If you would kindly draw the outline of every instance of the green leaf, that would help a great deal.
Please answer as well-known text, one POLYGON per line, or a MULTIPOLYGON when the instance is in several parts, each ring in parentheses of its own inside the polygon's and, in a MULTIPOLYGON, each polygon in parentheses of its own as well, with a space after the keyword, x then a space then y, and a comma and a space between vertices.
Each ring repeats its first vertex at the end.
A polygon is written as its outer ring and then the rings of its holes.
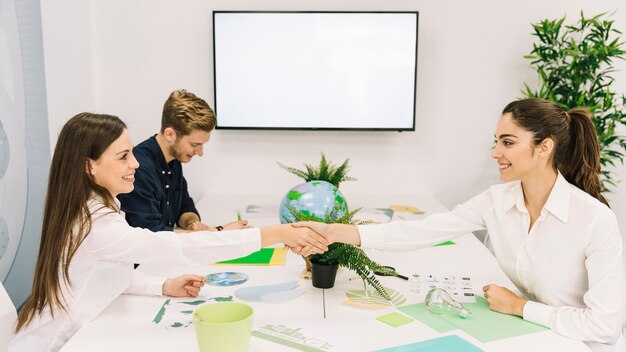
POLYGON ((294 174, 304 179, 307 179, 308 175, 308 173, 304 171, 290 167, 288 167, 278 162, 278 165, 289 172, 294 174))
POLYGON ((323 151, 321 154, 321 159, 319 164, 316 168, 310 164, 304 164, 306 171, 286 166, 279 162, 278 165, 282 168, 304 179, 306 182, 316 180, 325 181, 330 183, 339 188, 339 184, 344 181, 356 180, 355 178, 347 176, 347 172, 349 171, 349 159, 346 159, 341 165, 337 167, 327 160, 323 151))
MULTIPOLYGON (((374 274, 374 271, 385 271, 386 269, 378 263, 372 260, 359 248, 348 244, 338 243, 334 243, 329 246, 329 250, 322 254, 313 255, 309 260, 327 264, 337 264, 355 272, 368 284, 374 288, 379 294, 387 300, 391 299, 386 291, 374 274)), ((397 274, 394 270, 393 274, 397 274)))
MULTIPOLYGON (((337 264, 354 271, 368 284, 374 288, 385 299, 390 300, 389 296, 373 273, 375 271, 385 272, 390 270, 382 265, 372 260, 359 248, 352 245, 340 243, 333 243, 325 253, 312 255, 310 258, 304 258, 308 261, 314 261, 326 264, 337 264)), ((311 214, 298 211, 294 206, 286 206, 287 209, 294 218, 294 222, 309 221, 358 225, 368 224, 368 222, 353 219, 354 215, 359 212, 361 208, 348 212, 340 217, 336 209, 328 211, 323 220, 311 214)), ((290 222, 288 218, 283 218, 284 223, 290 222)), ((393 274, 398 274, 394 270, 393 274)))
POLYGON ((537 42, 533 43, 531 52, 523 57, 530 62, 530 66, 537 72, 538 80, 536 89, 523 82, 522 92, 527 97, 536 97, 551 100, 566 110, 576 107, 586 107, 593 113, 601 154, 601 178, 603 190, 608 191, 615 183, 610 169, 617 161, 622 162, 626 151, 625 137, 616 133, 626 127, 626 95, 617 95, 613 87, 614 79, 612 75, 616 72, 612 62, 625 59, 624 42, 620 36, 622 32, 612 27, 616 22, 611 18, 615 13, 604 12, 587 18, 581 10, 579 19, 573 24, 565 24, 565 17, 552 20, 547 19, 531 24, 532 30, 531 35, 537 38, 537 42))

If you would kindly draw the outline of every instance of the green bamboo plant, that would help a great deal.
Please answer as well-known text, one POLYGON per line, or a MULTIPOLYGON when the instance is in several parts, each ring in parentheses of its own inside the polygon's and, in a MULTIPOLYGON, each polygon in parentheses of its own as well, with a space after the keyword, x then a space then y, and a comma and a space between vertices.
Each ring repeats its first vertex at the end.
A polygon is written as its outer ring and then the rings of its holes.
POLYGON ((614 60, 623 59, 626 52, 622 49, 624 42, 620 39, 621 32, 613 27, 614 21, 610 19, 612 14, 603 13, 587 19, 581 11, 579 20, 573 25, 564 25, 566 17, 554 20, 544 20, 532 25, 538 43, 534 43, 531 53, 524 57, 531 60, 531 66, 537 71, 539 82, 537 89, 531 89, 526 83, 524 91, 525 97, 537 97, 553 101, 566 110, 576 107, 586 107, 592 112, 597 131, 601 157, 603 190, 608 191, 617 185, 609 168, 619 162, 623 164, 626 147, 626 137, 617 133, 619 126, 626 126, 626 96, 617 94, 611 87, 614 81, 612 75, 615 71, 613 64, 614 60))
POLYGON ((349 159, 347 159, 339 166, 334 165, 330 162, 327 161, 324 152, 322 155, 319 165, 316 167, 310 164, 304 164, 305 170, 298 169, 286 166, 279 162, 278 165, 282 168, 302 178, 307 182, 317 180, 325 181, 337 187, 339 187, 340 182, 355 180, 357 179, 346 175, 349 170, 349 159))
MULTIPOLYGON (((363 250, 353 245, 341 243, 332 243, 327 251, 321 254, 315 254, 309 257, 303 257, 308 262, 313 261, 317 263, 334 265, 335 264, 356 272, 365 282, 371 286, 385 299, 392 300, 382 285, 375 276, 374 272, 392 276, 397 275, 396 271, 380 264, 370 259, 363 250)), ((293 222, 306 221, 312 221, 328 223, 334 223, 358 225, 368 224, 372 222, 353 219, 354 216, 361 208, 346 213, 340 217, 336 209, 326 212, 324 220, 314 216, 300 212, 293 207, 286 207, 294 218, 293 222)), ((287 223, 290 219, 283 218, 287 223)))

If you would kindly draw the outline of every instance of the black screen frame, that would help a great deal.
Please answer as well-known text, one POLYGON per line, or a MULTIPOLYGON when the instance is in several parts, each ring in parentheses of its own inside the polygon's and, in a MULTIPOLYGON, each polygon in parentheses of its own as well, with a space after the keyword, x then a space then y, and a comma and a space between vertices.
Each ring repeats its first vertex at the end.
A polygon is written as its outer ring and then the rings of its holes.
POLYGON ((419 11, 263 11, 221 10, 216 10, 212 12, 212 34, 213 76, 214 110, 217 117, 216 129, 223 130, 267 130, 274 131, 278 130, 299 131, 309 131, 313 130, 332 131, 384 131, 415 132, 416 116, 417 86, 418 44, 419 40, 419 11), (215 40, 215 15, 222 13, 250 13, 287 14, 333 14, 338 13, 377 14, 415 14, 416 18, 415 53, 415 58, 413 86, 413 111, 412 126, 404 128, 384 128, 334 127, 268 127, 238 126, 220 126, 219 121, 219 114, 217 102, 217 88, 215 40))

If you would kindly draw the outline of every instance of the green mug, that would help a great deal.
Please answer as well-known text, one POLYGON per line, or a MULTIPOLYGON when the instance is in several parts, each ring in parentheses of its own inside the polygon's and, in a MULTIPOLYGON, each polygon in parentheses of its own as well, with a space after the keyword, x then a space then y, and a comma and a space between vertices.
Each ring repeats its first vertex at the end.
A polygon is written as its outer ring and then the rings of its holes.
POLYGON ((243 352, 248 351, 253 319, 253 309, 249 306, 245 304, 237 302, 221 302, 202 305, 193 312, 192 317, 200 352, 243 352))

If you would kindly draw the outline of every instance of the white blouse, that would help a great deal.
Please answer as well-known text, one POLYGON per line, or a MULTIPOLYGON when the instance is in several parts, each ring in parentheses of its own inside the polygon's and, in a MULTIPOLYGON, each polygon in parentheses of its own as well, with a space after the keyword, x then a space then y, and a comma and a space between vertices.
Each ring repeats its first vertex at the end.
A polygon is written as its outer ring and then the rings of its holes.
POLYGON ((151 277, 134 270, 134 263, 152 263, 195 266, 211 264, 217 261, 244 256, 259 249, 261 244, 259 229, 215 232, 198 232, 183 234, 175 234, 171 232, 152 232, 146 229, 131 227, 126 221, 123 213, 117 213, 103 205, 100 201, 94 199, 89 203, 93 221, 92 229, 71 260, 69 271, 70 286, 60 282, 68 313, 58 309, 54 311, 54 320, 47 308, 13 339, 8 351, 22 352, 41 351, 58 351, 82 325, 99 315, 113 300, 123 293, 161 295, 164 278, 151 277))
POLYGON ((624 349, 622 331, 625 319, 625 300, 622 239, 619 233, 617 219, 610 209, 593 197, 568 183, 560 173, 545 205, 529 233, 530 216, 525 206, 522 188, 519 181, 496 185, 447 213, 435 214, 421 221, 396 222, 377 225, 358 226, 363 247, 383 249, 412 249, 426 247, 476 230, 487 229, 490 249, 504 272, 529 301, 525 305, 523 312, 524 319, 550 328, 563 336, 584 341, 593 351, 618 351, 618 342, 624 349))

